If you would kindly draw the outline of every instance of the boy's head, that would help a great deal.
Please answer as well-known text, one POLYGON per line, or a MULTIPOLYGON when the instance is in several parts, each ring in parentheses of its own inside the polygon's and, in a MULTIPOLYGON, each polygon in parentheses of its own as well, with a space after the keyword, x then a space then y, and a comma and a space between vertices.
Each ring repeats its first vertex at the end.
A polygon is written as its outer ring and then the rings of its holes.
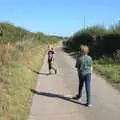
POLYGON ((81 47, 81 51, 82 55, 88 55, 89 50, 88 46, 84 45, 81 45, 80 49, 81 47))
POLYGON ((53 46, 51 46, 51 50, 53 50, 53 46))
POLYGON ((52 45, 48 45, 48 49, 50 50, 54 50, 53 49, 52 45))

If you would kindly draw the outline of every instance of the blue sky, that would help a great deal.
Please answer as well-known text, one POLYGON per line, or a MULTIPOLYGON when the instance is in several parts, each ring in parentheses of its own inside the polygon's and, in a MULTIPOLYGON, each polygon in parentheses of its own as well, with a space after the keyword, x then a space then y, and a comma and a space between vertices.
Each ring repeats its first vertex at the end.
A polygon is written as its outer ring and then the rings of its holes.
POLYGON ((113 24, 113 23, 117 23, 120 18, 120 1, 118 0, 0 0, 0 21, 3 22, 10 22, 18 26, 24 27, 28 30, 35 32, 43 32, 46 34, 56 34, 64 36, 69 36, 73 34, 75 32, 83 28, 84 26, 84 15, 85 17, 86 23, 85 25, 88 26, 99 24, 107 27, 113 24))

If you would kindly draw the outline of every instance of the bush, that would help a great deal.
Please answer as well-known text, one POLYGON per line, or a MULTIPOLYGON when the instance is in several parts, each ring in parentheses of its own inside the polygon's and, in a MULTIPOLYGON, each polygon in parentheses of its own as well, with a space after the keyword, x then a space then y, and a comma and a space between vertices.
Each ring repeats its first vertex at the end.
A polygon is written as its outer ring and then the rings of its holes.
POLYGON ((0 29, 3 32, 0 32, 0 92, 1 90, 0 99, 0 120, 26 120, 28 116, 32 95, 29 89, 30 88, 34 87, 36 80, 35 82, 36 74, 32 71, 36 70, 40 70, 39 69, 42 64, 46 49, 47 49, 47 44, 55 43, 58 42, 58 39, 54 37, 45 35, 44 36, 41 40, 41 34, 39 33, 32 33, 26 30, 19 27, 14 27, 14 26, 10 24, 2 23, 1 25, 0 23, 0 28, 2 25, 2 29, 0 29))
POLYGON ((113 54, 115 63, 118 64, 120 64, 120 49, 117 49, 119 50, 115 50, 117 51, 113 54))
POLYGON ((101 58, 98 60, 97 61, 98 64, 103 64, 104 65, 109 64, 107 65, 111 64, 114 64, 115 63, 113 59, 112 58, 104 57, 102 58, 101 58))
POLYGON ((120 49, 120 26, 116 27, 116 26, 112 28, 108 29, 103 28, 105 27, 99 26, 92 26, 94 27, 90 27, 79 31, 74 34, 74 36, 69 39, 67 43, 70 43, 68 45, 68 47, 66 43, 66 47, 72 50, 71 51, 71 52, 75 50, 77 50, 78 51, 81 44, 88 45, 90 49, 90 54, 93 58, 97 59, 95 58, 101 58, 103 56, 109 57, 113 57, 113 53, 118 49, 120 49))

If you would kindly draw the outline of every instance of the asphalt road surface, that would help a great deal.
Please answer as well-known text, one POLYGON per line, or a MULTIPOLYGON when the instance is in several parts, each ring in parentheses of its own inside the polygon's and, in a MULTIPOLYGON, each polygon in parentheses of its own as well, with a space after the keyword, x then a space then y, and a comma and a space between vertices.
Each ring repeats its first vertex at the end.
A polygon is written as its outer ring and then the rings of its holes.
POLYGON ((84 105, 85 101, 85 90, 83 90, 82 105, 77 102, 70 99, 70 97, 75 95, 77 93, 78 85, 78 79, 77 72, 74 66, 75 66, 75 60, 71 58, 68 54, 63 52, 61 47, 57 47, 56 50, 56 54, 55 61, 58 71, 57 75, 51 74, 53 75, 48 75, 47 72, 48 74, 47 55, 45 59, 43 66, 37 79, 37 84, 36 89, 32 89, 31 91, 34 95, 30 113, 29 118, 29 120, 120 120, 120 93, 109 85, 104 79, 94 73, 93 72, 92 79, 92 101, 93 107, 88 108, 84 105))

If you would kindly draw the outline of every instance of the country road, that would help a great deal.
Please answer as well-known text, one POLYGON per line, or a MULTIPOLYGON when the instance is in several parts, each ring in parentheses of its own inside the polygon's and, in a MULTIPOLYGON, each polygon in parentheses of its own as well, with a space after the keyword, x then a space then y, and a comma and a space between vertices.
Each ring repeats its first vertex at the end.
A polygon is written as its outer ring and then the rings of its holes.
MULTIPOLYGON (((76 70, 74 66, 75 66, 75 60, 73 59, 67 54, 63 52, 61 47, 57 47, 56 50, 56 58, 55 62, 58 69, 58 71, 57 75, 47 75, 48 71, 47 61, 47 57, 45 58, 43 66, 37 79, 37 84, 36 89, 32 89, 33 95, 34 93, 30 114, 28 119, 31 120, 120 120, 120 93, 113 88, 108 84, 105 80, 94 73, 93 72, 92 79, 92 101, 93 107, 87 108, 89 107, 84 106, 84 104, 79 104, 69 99, 69 96, 74 95, 77 93, 78 83, 78 79, 76 70)), ((85 91, 83 94, 82 102, 85 103, 85 91)))

